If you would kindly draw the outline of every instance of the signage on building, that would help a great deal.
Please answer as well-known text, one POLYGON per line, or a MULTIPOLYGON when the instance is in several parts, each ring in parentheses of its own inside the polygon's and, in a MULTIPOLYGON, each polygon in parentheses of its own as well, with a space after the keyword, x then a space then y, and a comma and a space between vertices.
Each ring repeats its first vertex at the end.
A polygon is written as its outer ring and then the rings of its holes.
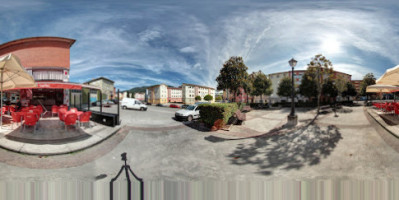
POLYGON ((69 82, 69 71, 67 70, 63 70, 63 82, 69 82))

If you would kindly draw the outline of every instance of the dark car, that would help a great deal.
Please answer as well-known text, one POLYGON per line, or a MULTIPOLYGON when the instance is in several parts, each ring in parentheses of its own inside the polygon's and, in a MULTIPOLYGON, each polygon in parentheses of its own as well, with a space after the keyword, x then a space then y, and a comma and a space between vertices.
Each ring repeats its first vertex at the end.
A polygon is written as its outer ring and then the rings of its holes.
POLYGON ((115 103, 113 104, 117 104, 118 103, 118 99, 114 99, 110 100, 115 103))
POLYGON ((147 102, 146 105, 153 105, 149 102, 147 102))
POLYGON ((170 104, 170 106, 168 107, 173 108, 180 108, 180 106, 175 104, 170 104))
POLYGON ((159 103, 155 105, 161 107, 166 107, 166 105, 159 103))

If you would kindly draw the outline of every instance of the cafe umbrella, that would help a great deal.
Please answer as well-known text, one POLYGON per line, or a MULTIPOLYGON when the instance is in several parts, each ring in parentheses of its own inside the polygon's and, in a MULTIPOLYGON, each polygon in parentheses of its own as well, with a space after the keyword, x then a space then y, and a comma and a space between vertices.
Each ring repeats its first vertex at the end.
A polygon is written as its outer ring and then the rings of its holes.
MULTIPOLYGON (((12 54, 8 54, 8 55, 1 57, 0 58, 0 90, 1 94, 0 107, 1 109, 3 106, 3 91, 6 90, 17 88, 30 87, 35 87, 35 83, 34 79, 25 69, 20 63, 18 57, 12 54)), ((0 127, 2 124, 2 119, 3 115, 1 115, 0 120, 0 127)))

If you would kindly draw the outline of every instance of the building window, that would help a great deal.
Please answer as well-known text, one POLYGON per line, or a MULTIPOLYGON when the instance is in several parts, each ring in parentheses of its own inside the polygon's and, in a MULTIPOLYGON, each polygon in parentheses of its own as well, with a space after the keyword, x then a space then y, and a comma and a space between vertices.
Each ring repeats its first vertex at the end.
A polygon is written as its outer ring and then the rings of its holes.
POLYGON ((62 81, 64 76, 63 71, 61 70, 34 70, 33 72, 32 70, 32 75, 35 80, 57 80, 62 81))

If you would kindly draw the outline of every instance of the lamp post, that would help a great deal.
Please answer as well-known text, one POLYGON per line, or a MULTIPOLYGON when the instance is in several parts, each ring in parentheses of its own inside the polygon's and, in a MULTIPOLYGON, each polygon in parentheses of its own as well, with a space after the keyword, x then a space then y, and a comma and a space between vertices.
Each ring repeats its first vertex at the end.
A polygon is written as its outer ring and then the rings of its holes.
POLYGON ((293 57, 289 62, 289 66, 290 65, 292 69, 292 74, 291 72, 292 78, 292 83, 291 100, 291 113, 287 116, 288 120, 287 125, 290 126, 296 126, 297 124, 297 115, 295 113, 295 108, 294 95, 295 91, 294 82, 294 67, 296 66, 297 62, 293 57))

